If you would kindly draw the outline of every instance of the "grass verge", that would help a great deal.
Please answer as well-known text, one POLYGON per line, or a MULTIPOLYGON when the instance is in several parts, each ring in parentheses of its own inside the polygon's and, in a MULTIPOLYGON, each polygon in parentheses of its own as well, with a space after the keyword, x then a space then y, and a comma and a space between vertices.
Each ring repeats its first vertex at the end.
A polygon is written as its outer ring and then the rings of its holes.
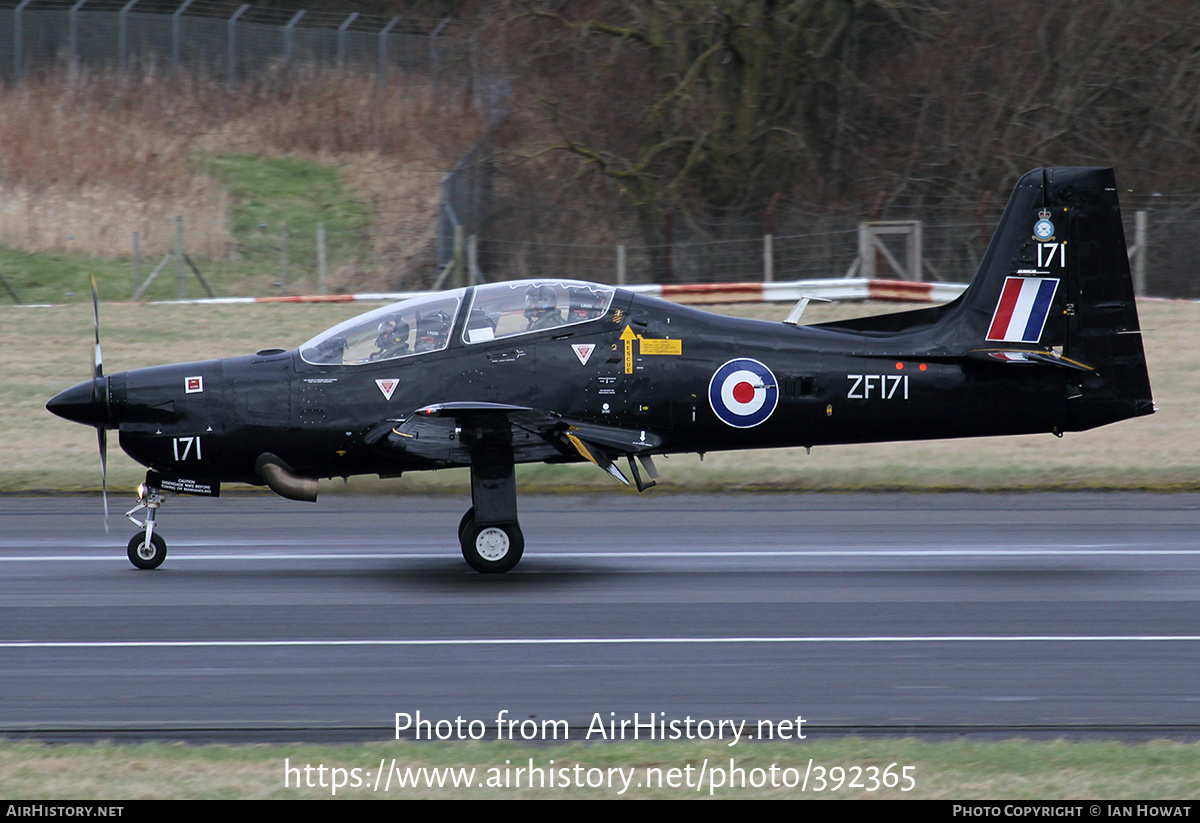
POLYGON ((502 742, 458 743, 393 742, 352 746, 279 745, 207 746, 155 743, 136 745, 51 745, 29 742, 0 743, 0 795, 6 799, 136 800, 143 799, 497 798, 742 798, 1007 800, 1131 799, 1146 800, 1191 799, 1200 793, 1200 745, 1160 741, 1148 743, 1084 742, 865 740, 853 737, 782 744, 656 743, 575 744, 531 748, 502 742), (372 787, 381 763, 391 772, 393 761, 400 774, 412 776, 436 770, 450 783, 455 775, 470 787, 396 787, 372 787), (894 764, 892 774, 910 766, 910 791, 871 782, 894 764), (529 784, 531 770, 542 769, 532 788, 529 784))
MULTIPOLYGON (((316 291, 317 224, 325 224, 328 263, 334 278, 344 278, 371 255, 368 240, 371 212, 344 182, 339 168, 309 160, 290 157, 263 157, 244 155, 197 156, 195 162, 205 173, 219 179, 232 195, 232 250, 220 260, 188 253, 218 296, 316 291)), ((109 299, 131 296, 161 261, 163 253, 145 255, 135 278, 131 256, 107 258, 61 252, 27 252, 0 245, 0 272, 24 303, 65 303, 90 301, 90 277, 96 276, 102 295, 109 299)), ((144 300, 172 300, 178 296, 177 267, 171 260, 144 294, 144 300)), ((183 267, 184 295, 199 298, 206 294, 191 270, 183 267)), ((174 231, 169 222, 159 228, 168 235, 174 231)), ((0 303, 8 303, 12 298, 4 292, 0 303)))
POLYGON ((370 209, 344 185, 340 169, 295 157, 262 157, 243 155, 199 157, 197 163, 205 172, 221 181, 233 197, 231 228, 237 244, 233 261, 218 266, 224 282, 242 294, 269 294, 284 291, 316 292, 317 224, 324 224, 327 241, 327 260, 331 269, 356 266, 370 255, 367 240, 371 217, 370 209), (257 271, 235 287, 233 271, 257 271), (288 264, 284 268, 284 249, 288 264))

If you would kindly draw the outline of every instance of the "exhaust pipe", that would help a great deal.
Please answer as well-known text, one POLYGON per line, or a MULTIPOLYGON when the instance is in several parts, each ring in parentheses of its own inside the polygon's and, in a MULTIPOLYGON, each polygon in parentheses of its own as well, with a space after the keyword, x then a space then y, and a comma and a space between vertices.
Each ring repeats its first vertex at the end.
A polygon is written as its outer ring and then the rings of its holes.
POLYGON ((316 502, 318 493, 318 480, 311 478, 302 477, 293 473, 290 467, 274 454, 264 453, 258 457, 255 466, 256 472, 273 492, 287 499, 308 502, 316 502))

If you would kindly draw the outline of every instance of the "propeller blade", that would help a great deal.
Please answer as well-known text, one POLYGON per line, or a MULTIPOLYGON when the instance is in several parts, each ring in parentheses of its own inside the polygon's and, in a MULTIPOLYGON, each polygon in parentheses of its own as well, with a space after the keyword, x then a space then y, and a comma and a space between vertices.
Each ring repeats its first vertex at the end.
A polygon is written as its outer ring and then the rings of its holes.
POLYGON ((94 379, 103 375, 102 364, 102 358, 100 342, 99 324, 98 291, 94 275, 92 278, 92 291, 94 315, 95 346, 93 375, 94 379))
MULTIPOLYGON (((93 374, 93 400, 97 400, 101 389, 100 379, 103 375, 101 346, 100 341, 99 307, 98 290, 94 274, 91 280, 93 304, 95 344, 93 374)), ((102 474, 102 497, 103 501, 105 532, 109 534, 109 511, 107 497, 107 431, 104 423, 97 425, 98 445, 102 474)))

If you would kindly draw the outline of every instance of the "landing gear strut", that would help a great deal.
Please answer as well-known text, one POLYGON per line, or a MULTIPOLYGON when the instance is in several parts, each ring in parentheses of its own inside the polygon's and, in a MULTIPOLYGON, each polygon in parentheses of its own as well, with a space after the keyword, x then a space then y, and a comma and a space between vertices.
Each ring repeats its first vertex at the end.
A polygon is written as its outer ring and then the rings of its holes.
MULTIPOLYGON (((473 505, 464 515, 459 526, 459 537, 463 556, 470 567, 481 573, 499 574, 511 570, 521 559, 524 548, 524 538, 518 523, 514 462, 511 444, 498 445, 479 436, 472 450, 471 479, 473 505)), ((471 442, 474 431, 463 431, 464 440, 471 442)))
POLYGON ((162 536, 154 532, 156 514, 165 499, 158 488, 150 484, 149 476, 146 482, 138 487, 138 504, 126 513, 126 517, 143 531, 133 536, 128 545, 128 558, 134 566, 140 569, 154 569, 162 564, 167 554, 167 544, 162 536), (135 512, 146 508, 146 520, 142 521, 133 516, 135 512))

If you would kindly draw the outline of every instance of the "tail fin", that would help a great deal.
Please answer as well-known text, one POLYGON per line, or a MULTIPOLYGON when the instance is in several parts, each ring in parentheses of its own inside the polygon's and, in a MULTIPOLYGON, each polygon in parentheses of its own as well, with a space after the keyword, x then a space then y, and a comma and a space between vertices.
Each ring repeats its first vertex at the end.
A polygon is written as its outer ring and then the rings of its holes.
POLYGON ((1063 367, 1069 374, 1066 387, 1073 428, 1084 429, 1154 412, 1140 332, 1113 169, 1102 168, 1042 168, 1026 173, 1016 186, 976 274, 966 291, 950 305, 825 325, 883 337, 901 337, 929 353, 1011 364, 1014 368, 1063 367))
POLYGON ((1043 168, 1026 173, 1018 183, 976 275, 958 305, 959 323, 947 319, 960 345, 976 354, 1020 360, 1023 355, 1037 363, 1062 365, 1076 370, 1067 388, 1072 421, 1079 430, 1154 412, 1113 170, 1097 168, 1043 168))

